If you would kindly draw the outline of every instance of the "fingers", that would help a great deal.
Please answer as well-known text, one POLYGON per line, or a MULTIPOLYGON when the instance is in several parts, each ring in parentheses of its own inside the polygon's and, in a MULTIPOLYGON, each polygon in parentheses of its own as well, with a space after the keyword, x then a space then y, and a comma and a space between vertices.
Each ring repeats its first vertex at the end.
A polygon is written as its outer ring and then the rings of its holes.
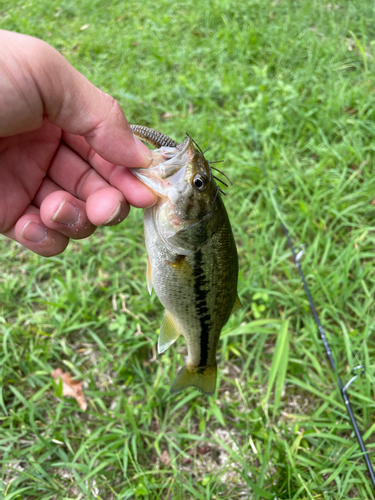
MULTIPOLYGON (((47 226, 57 230, 72 238, 83 238, 94 232, 87 225, 90 221, 94 226, 115 224, 121 222, 128 214, 130 209, 128 201, 135 206, 151 206, 155 200, 155 195, 134 177, 129 170, 124 167, 104 165, 112 175, 108 176, 119 189, 112 187, 78 155, 65 144, 61 144, 48 171, 49 177, 45 178, 33 201, 34 205, 41 208, 41 216, 43 221, 47 226), (68 211, 68 202, 79 211, 79 219, 75 220, 73 208, 68 211), (71 213, 71 217, 67 219, 65 214, 71 213)), ((109 163, 101 159, 96 164, 103 163, 109 163)))
POLYGON ((127 216, 130 210, 129 204, 119 190, 107 185, 105 187, 95 191, 88 196, 86 203, 63 190, 56 184, 46 177, 33 202, 36 207, 40 207, 40 213, 42 221, 46 226, 59 231, 71 238, 76 239, 84 238, 92 234, 98 225, 113 225, 122 222, 127 216))
POLYGON ((146 208, 152 206, 157 201, 157 196, 152 191, 139 181, 127 168, 120 166, 116 166, 112 171, 109 177, 109 182, 123 192, 128 202, 135 207, 140 208, 146 208))
POLYGON ((40 217, 45 226, 58 232, 70 238, 76 239, 80 239, 88 237, 95 231, 96 227, 89 219, 86 210, 86 205, 84 201, 79 200, 68 193, 60 190, 49 194, 42 202, 40 208, 40 217))
POLYGON ((63 133, 63 141, 69 145, 67 146, 62 143, 51 165, 48 173, 51 179, 57 184, 79 198, 85 200, 96 190, 108 187, 108 182, 122 192, 126 200, 132 205, 139 208, 145 208, 154 204, 157 198, 155 194, 146 186, 137 179, 127 168, 115 165, 101 158, 87 143, 84 138, 70 134, 63 133), (90 168, 90 164, 94 169, 90 168))
POLYGON ((60 144, 57 152, 52 162, 48 171, 49 178, 56 184, 78 198, 85 201, 91 193, 99 189, 108 187, 108 183, 85 161, 71 149, 64 144, 60 144))
POLYGON ((130 206, 120 191, 112 187, 107 187, 94 192, 87 198, 86 205, 87 215, 91 222, 96 225, 114 225, 119 223, 126 218, 130 210, 130 206))
POLYGON ((37 39, 16 33, 0 31, 0 44, 2 48, 2 59, 3 63, 0 67, 0 81, 2 81, 2 90, 0 100, 0 137, 36 129, 41 126, 44 115, 51 122, 63 130, 85 137, 88 143, 98 154, 111 163, 129 167, 147 167, 151 162, 151 154, 147 147, 139 141, 136 141, 120 106, 114 99, 97 88, 67 62, 63 56, 49 45, 37 39), (2 128, 1 123, 6 124, 2 128))
POLYGON ((130 208, 122 194, 113 187, 107 187, 96 191, 89 196, 86 203, 61 190, 55 191, 55 185, 51 182, 46 184, 40 191, 40 197, 46 194, 45 198, 41 201, 40 210, 31 204, 14 226, 9 229, 4 235, 17 241, 27 248, 40 255, 48 257, 62 253, 68 245, 69 238, 78 239, 90 236, 95 230, 97 225, 110 225, 119 223, 128 215, 130 208))
POLYGON ((25 247, 34 252, 45 257, 53 256, 62 253, 68 245, 69 238, 59 232, 45 226, 42 221, 36 207, 29 206, 24 215, 17 221, 15 225, 6 232, 5 236, 17 241, 25 247))
POLYGON ((111 225, 116 224, 125 219, 129 212, 130 208, 122 194, 116 189, 112 187, 106 187, 92 193, 88 198, 86 203, 76 198, 70 194, 62 190, 51 193, 42 201, 40 208, 40 213, 41 219, 46 226, 52 229, 56 230, 69 237, 75 239, 85 238, 93 233, 98 225, 111 225))

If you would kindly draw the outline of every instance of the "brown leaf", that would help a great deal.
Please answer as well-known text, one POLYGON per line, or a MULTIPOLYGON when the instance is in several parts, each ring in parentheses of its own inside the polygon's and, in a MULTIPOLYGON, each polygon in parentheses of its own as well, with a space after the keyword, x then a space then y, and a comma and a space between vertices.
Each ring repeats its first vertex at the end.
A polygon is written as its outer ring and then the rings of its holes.
POLYGON ((356 115, 358 114, 358 110, 357 108, 349 107, 345 107, 344 105, 343 110, 344 112, 350 115, 356 115))
POLYGON ((207 36, 203 33, 198 31, 194 31, 192 32, 194 36, 205 38, 207 36))
POLYGON ((210 452, 211 451, 211 447, 206 445, 204 446, 197 446, 197 453, 200 454, 206 454, 210 452))
POLYGON ((171 459, 168 451, 166 450, 164 450, 161 455, 160 458, 160 463, 165 466, 166 466, 170 465, 171 461, 171 459))
POLYGON ((72 379, 69 373, 64 372, 59 368, 52 371, 52 377, 57 380, 57 383, 61 378, 63 389, 63 396, 72 397, 76 399, 81 409, 84 411, 87 409, 87 403, 85 400, 84 394, 82 388, 82 383, 72 379))

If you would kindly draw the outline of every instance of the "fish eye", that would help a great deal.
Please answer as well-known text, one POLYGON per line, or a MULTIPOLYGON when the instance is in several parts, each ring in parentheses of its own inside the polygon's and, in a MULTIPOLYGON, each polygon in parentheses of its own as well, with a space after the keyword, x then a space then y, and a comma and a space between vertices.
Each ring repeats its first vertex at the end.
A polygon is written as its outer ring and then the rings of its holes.
POLYGON ((206 189, 207 185, 207 183, 203 176, 202 176, 199 174, 197 174, 194 178, 193 182, 196 189, 202 192, 203 191, 206 189))

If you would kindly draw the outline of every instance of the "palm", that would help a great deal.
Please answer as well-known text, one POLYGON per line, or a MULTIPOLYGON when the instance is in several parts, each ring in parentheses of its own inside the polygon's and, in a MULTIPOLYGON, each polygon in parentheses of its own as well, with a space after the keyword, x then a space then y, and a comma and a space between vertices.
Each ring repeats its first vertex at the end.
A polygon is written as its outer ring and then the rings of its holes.
POLYGON ((48 169, 60 143, 61 135, 61 130, 55 126, 45 121, 42 127, 34 131, 20 134, 7 138, 0 138, 0 233, 6 232, 21 216, 33 201, 44 179, 48 174, 48 169))

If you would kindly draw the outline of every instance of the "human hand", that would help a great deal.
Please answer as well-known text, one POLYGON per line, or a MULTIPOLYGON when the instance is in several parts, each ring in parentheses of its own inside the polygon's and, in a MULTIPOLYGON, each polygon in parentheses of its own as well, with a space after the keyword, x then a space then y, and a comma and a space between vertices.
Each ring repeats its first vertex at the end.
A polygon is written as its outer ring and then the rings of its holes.
POLYGON ((70 238, 79 239, 91 235, 98 225, 119 223, 129 214, 130 206, 147 207, 156 201, 155 195, 131 174, 127 167, 147 167, 151 161, 151 154, 147 147, 134 137, 119 104, 111 97, 98 89, 68 63, 65 58, 45 42, 25 35, 0 30, 0 233, 17 241, 34 252, 44 256, 53 256, 65 250, 70 238))

